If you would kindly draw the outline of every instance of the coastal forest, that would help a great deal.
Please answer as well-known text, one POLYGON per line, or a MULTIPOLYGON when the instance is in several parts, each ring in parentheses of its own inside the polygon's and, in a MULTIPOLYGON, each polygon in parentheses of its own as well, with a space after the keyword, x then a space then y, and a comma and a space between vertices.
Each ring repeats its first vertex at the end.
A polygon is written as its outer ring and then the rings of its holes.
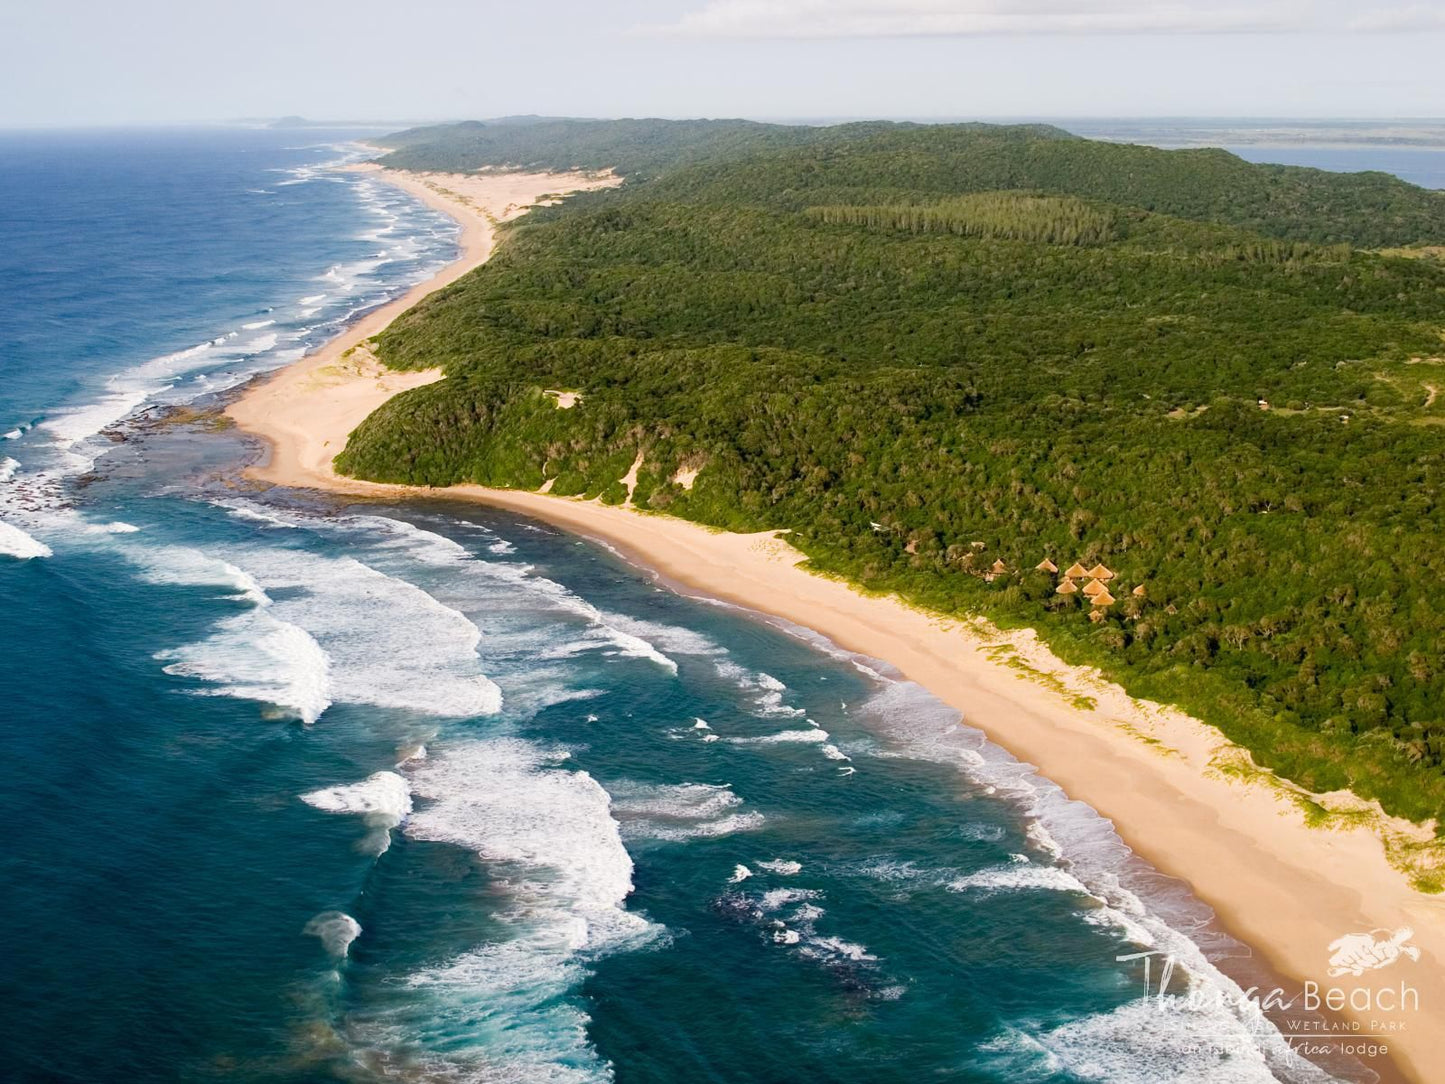
POLYGON ((1134 694, 1174 703, 1216 725, 1267 767, 1316 792, 1346 788, 1417 820, 1445 812, 1445 196, 1389 177, 1248 164, 1222 150, 1172 151, 1083 140, 1047 126, 857 124, 823 128, 729 122, 510 120, 399 132, 384 162, 407 169, 615 168, 627 182, 520 218, 491 262, 404 314, 376 343, 382 361, 397 368, 445 367, 446 379, 397 396, 355 431, 337 466, 362 478, 438 486, 468 482, 627 501, 624 477, 640 456, 633 504, 726 529, 784 529, 817 568, 946 614, 981 614, 1006 627, 1032 626, 1067 661, 1095 665, 1134 694), (1044 561, 1111 568, 1109 605, 1066 591, 1044 561))

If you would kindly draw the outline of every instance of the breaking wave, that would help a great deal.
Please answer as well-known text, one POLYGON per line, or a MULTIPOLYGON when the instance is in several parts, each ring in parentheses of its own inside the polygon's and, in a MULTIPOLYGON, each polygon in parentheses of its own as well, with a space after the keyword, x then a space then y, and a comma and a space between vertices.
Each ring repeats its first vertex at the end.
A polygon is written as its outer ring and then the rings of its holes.
POLYGON ((21 560, 50 557, 54 554, 51 548, 23 530, 0 520, 0 555, 21 560))
POLYGON ((390 843, 390 831, 402 824, 412 810, 411 791, 406 779, 394 771, 379 771, 359 783, 329 787, 303 795, 301 801, 326 812, 358 815, 371 830, 369 840, 373 854, 385 853, 390 843))
POLYGON ((200 642, 158 652, 156 656, 168 674, 205 681, 213 687, 188 690, 199 695, 227 696, 267 703, 308 725, 314 723, 332 703, 329 659, 318 643, 306 631, 259 609, 222 620, 213 634, 200 642))
POLYGON ((651 839, 669 841, 684 841, 697 838, 714 838, 759 828, 764 824, 763 814, 753 811, 741 812, 742 799, 725 785, 685 784, 672 785, 620 782, 609 785, 614 811, 618 818, 623 837, 630 840, 651 839))
POLYGON ((317 937, 329 955, 338 960, 343 959, 348 955, 350 945, 362 932, 360 924, 349 915, 339 911, 327 911, 318 914, 308 921, 302 932, 307 935, 317 937))
POLYGON ((451 718, 493 714, 501 709, 501 690, 481 672, 477 649, 481 633, 471 621, 411 584, 378 571, 350 557, 330 557, 278 547, 252 547, 227 554, 241 564, 181 547, 131 547, 124 551, 151 582, 230 587, 229 600, 250 602, 255 609, 220 621, 212 635, 201 642, 160 653, 170 673, 207 680, 219 686, 215 693, 261 700, 292 711, 305 722, 314 722, 331 702, 362 703, 451 718))
POLYGON ((565 767, 566 756, 517 739, 503 738, 463 742, 409 769, 412 792, 425 802, 405 823, 408 838, 453 844, 477 854, 511 898, 502 916, 505 935, 439 964, 410 973, 403 981, 411 996, 385 1013, 374 1015, 357 1028, 363 1046, 389 1048, 423 1046, 431 1075, 488 1080, 602 1081, 611 1079, 611 1068, 592 1048, 579 992, 592 962, 604 954, 643 946, 660 936, 660 928, 624 907, 632 888, 632 863, 611 813, 607 792, 586 773, 565 767))

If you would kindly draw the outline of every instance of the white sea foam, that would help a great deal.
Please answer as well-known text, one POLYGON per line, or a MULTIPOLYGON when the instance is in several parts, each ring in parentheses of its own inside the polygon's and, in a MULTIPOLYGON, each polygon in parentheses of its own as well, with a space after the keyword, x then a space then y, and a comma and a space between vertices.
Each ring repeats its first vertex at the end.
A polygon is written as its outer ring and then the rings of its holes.
POLYGON ((53 555, 52 549, 23 530, 0 520, 0 556, 23 560, 49 557, 53 555))
MULTIPOLYGON (((1159 947, 1179 961, 1179 975, 1227 1007, 1203 1011, 1178 1030, 1199 1038, 1220 1037, 1228 1057, 1210 1058, 1208 1042, 1196 1046, 1174 1035, 1146 1036, 1124 1057, 1093 1058, 1094 1040, 1130 1027, 1143 1002, 1059 1028, 1043 1037, 1051 1047, 1079 1052, 1064 1061, 1045 1045, 1020 1033, 1014 1034, 1036 1054, 1040 1078, 1069 1069, 1081 1079, 1247 1081, 1271 1079, 1266 1065, 1288 1080, 1325 1080, 1326 1076, 1292 1056, 1278 1030, 1241 996, 1240 987, 1216 968, 1201 945, 1214 942, 1222 952, 1239 947, 1211 925, 1212 914, 1181 887, 1140 864, 1106 821, 966 726, 960 726, 958 714, 911 683, 898 680, 891 668, 863 660, 809 631, 780 626, 854 666, 881 685, 863 711, 879 720, 906 755, 956 765, 983 792, 1009 802, 1026 817, 1026 842, 1042 865, 1021 854, 1013 863, 961 875, 950 870, 895 869, 896 879, 975 892, 1058 891, 1077 896, 1082 920, 1117 934, 1125 951, 1131 946, 1159 947), (1206 1051, 1197 1060, 1185 1055, 1206 1051)), ((897 756, 901 753, 865 742, 848 742, 846 748, 855 755, 897 756)), ((975 825, 963 835, 993 841, 1004 835, 996 825, 975 825)), ((1012 1061, 1008 1071, 1012 1079, 1036 1079, 1012 1061)))
POLYGON ((157 385, 114 389, 103 394, 97 401, 81 406, 59 409, 38 426, 51 433, 62 446, 73 445, 100 432, 133 412, 152 395, 168 389, 171 385, 157 385))
POLYGON ((729 737, 724 740, 732 744, 745 745, 786 744, 794 743, 805 744, 824 744, 828 742, 829 733, 821 729, 811 730, 790 730, 761 735, 742 737, 729 737))
MULTIPOLYGON (((184 349, 166 354, 112 374, 93 393, 89 401, 52 410, 37 427, 49 433, 60 448, 75 446, 125 419, 149 402, 186 402, 199 395, 222 390, 241 382, 258 369, 285 364, 301 354, 304 342, 295 349, 279 350, 284 336, 288 344, 297 345, 304 332, 289 328, 245 338, 240 331, 231 331, 184 349)), ((243 332, 263 331, 276 325, 275 319, 260 319, 242 325, 243 332)), ((12 431, 19 437, 23 428, 12 431)), ((393 290, 389 287, 381 300, 393 290)))
POLYGON ((199 642, 159 652, 156 656, 168 674, 198 679, 210 683, 210 688, 190 690, 198 694, 236 697, 271 704, 307 724, 314 723, 332 702, 329 659, 310 634, 260 608, 222 620, 210 636, 199 642))
POLYGON ((710 818, 724 814, 741 804, 741 799, 727 785, 685 784, 673 785, 637 783, 621 781, 608 786, 615 813, 625 816, 648 817, 675 817, 691 819, 710 818))
POLYGON ((0 459, 0 483, 6 483, 11 481, 14 477, 17 470, 21 465, 20 462, 12 457, 7 456, 0 459))
POLYGON ((764 915, 771 914, 792 904, 811 901, 821 898, 822 894, 819 890, 795 888, 777 888, 765 891, 757 900, 757 906, 764 915))
POLYGON ((248 601, 257 606, 269 606, 271 601, 254 577, 228 561, 205 554, 192 548, 177 546, 158 546, 150 547, 128 546, 120 551, 136 565, 142 579, 150 583, 186 586, 210 586, 230 589, 229 598, 248 601))
POLYGON ((558 923, 560 941, 569 951, 598 950, 652 931, 649 922, 622 909, 631 889, 632 864, 611 811, 609 795, 588 773, 562 767, 566 754, 544 750, 518 739, 502 738, 463 743, 410 768, 413 793, 430 801, 410 817, 404 831, 413 838, 453 843, 475 851, 485 860, 525 870, 538 906, 555 911, 550 917, 558 923))
POLYGON ((750 671, 729 659, 720 659, 715 664, 719 676, 734 683, 750 695, 750 713, 763 718, 801 718, 807 716, 804 710, 787 705, 783 701, 788 687, 773 676, 761 671, 750 671))
POLYGON ((669 629, 681 638, 687 630, 636 622, 622 615, 606 614, 559 583, 536 574, 532 566, 510 562, 477 560, 465 546, 434 532, 388 517, 351 517, 345 524, 381 529, 390 536, 389 550, 436 567, 448 567, 506 590, 508 597, 497 600, 500 605, 516 608, 518 596, 553 611, 582 618, 587 625, 578 639, 552 642, 530 652, 534 658, 561 660, 589 650, 599 650, 608 655, 649 660, 671 673, 677 673, 677 663, 632 629, 669 629))
POLYGON ((1000 840, 1004 837, 1005 832, 1001 826, 993 824, 969 824, 961 826, 957 829, 957 834, 962 838, 970 840, 992 842, 1000 840))
POLYGON ((912 861, 886 856, 879 856, 858 864, 844 867, 843 872, 881 882, 908 886, 935 885, 946 883, 957 876, 957 871, 932 869, 920 866, 912 861))
MULTIPOLYGON (((431 269, 417 266, 418 258, 433 257, 450 236, 451 226, 438 226, 440 219, 405 199, 380 209, 395 231, 404 227, 409 235, 393 237, 386 252, 348 266, 328 283, 330 289, 310 295, 306 303, 351 304, 353 312, 345 317, 335 316, 318 327, 299 328, 280 324, 267 308, 236 328, 213 333, 193 345, 108 374, 80 400, 51 408, 43 419, 9 428, 2 436, 18 440, 33 426, 51 437, 50 456, 61 462, 45 464, 59 478, 88 470, 109 445, 93 438, 148 405, 183 403, 239 384, 259 370, 281 366, 318 343, 310 334, 318 330, 330 335, 356 313, 382 302, 402 288, 424 277, 431 269), (398 258, 410 262, 401 274, 382 270, 398 258)), ((350 179, 308 166, 279 183, 298 184, 318 179, 351 185, 350 179)))
POLYGON ((88 402, 58 408, 37 425, 50 434, 61 449, 71 448, 118 423, 149 402, 168 398, 173 402, 186 401, 198 395, 232 385, 245 378, 245 373, 203 372, 268 354, 280 341, 275 333, 239 343, 239 332, 231 332, 191 347, 167 354, 109 375, 88 402), (184 391, 168 396, 187 377, 191 378, 184 391))
POLYGON ((209 340, 191 347, 156 357, 119 375, 122 379, 129 378, 168 378, 195 368, 197 359, 211 352, 214 347, 223 344, 225 340, 221 339, 209 340))
POLYGON ((336 558, 277 547, 256 547, 238 556, 268 589, 286 595, 272 606, 274 614, 305 629, 330 657, 333 698, 339 701, 405 709, 433 715, 460 717, 497 713, 501 706, 501 690, 481 672, 476 649, 481 636, 473 622, 410 583, 385 574, 350 557, 336 558))
POLYGON ((989 894, 1036 891, 1068 893, 1078 898, 1082 920, 1116 934, 1123 952, 1142 946, 1167 952, 1178 962, 1177 976, 1210 1003, 1187 1020, 1141 1001, 1038 1035, 1033 1057, 1056 1058, 1080 1079, 1131 1081, 1156 1080, 1240 1082, 1271 1079, 1271 1068, 1288 1080, 1325 1080, 1291 1053, 1279 1031, 1212 962, 1200 944, 1207 937, 1223 950, 1238 947, 1211 927, 1212 914, 1180 885, 1166 880, 1140 862, 1102 817, 988 741, 980 732, 959 724, 958 714, 911 683, 889 680, 863 710, 879 719, 909 756, 954 765, 982 792, 1007 802, 1026 818, 1025 839, 1034 858, 1020 854, 1015 861, 949 878, 944 885, 956 891, 989 894))
MULTIPOLYGON (((1110 1012, 1088 1016, 1037 1035, 1037 1042, 1051 1054, 1067 1075, 1077 1079, 1144 1084, 1272 1084, 1277 1078, 1260 1044, 1269 1040, 1242 1024, 1224 1025, 1218 1012, 1175 1009, 1161 1012, 1155 1003, 1137 999, 1110 1012)), ((1291 1079, 1329 1081, 1330 1076, 1295 1057, 1291 1065, 1291 1079)))
POLYGON ((86 528, 87 533, 96 534, 130 534, 139 532, 140 528, 135 525, 121 521, 109 521, 111 522, 89 524, 86 528))
POLYGON ((464 568, 475 559, 467 547, 446 536, 418 526, 407 521, 385 516, 357 514, 330 521, 330 525, 345 529, 360 529, 368 533, 371 546, 376 550, 398 553, 412 560, 443 569, 464 568))
POLYGON ((737 884, 753 876, 752 871, 745 865, 741 864, 737 864, 728 880, 729 884, 737 884))
POLYGON ((605 646, 605 652, 622 657, 648 660, 673 673, 677 673, 677 664, 648 641, 615 628, 600 618, 589 632, 588 639, 601 641, 605 646))
POLYGON ((793 876, 801 872, 802 864, 794 860, 774 859, 776 860, 762 861, 755 863, 759 868, 783 876, 793 876))
POLYGON ((1142 924, 1136 917, 1114 907, 1102 903, 1098 906, 1085 909, 1078 913, 1086 923, 1116 931, 1134 945, 1150 948, 1157 944, 1157 939, 1152 931, 1142 924))
POLYGON ((400 825, 411 812, 412 806, 410 788, 405 778, 393 771, 379 771, 362 781, 354 784, 329 787, 302 796, 302 801, 325 812, 359 815, 371 830, 367 840, 371 853, 380 854, 389 848, 391 829, 400 825))
POLYGON ((662 652, 692 656, 714 656, 723 654, 725 649, 704 634, 682 626, 642 619, 614 612, 601 613, 602 619, 614 628, 650 643, 662 652))
POLYGON ((124 551, 153 583, 230 586, 233 599, 248 601, 267 612, 224 620, 206 641, 164 653, 179 672, 213 681, 228 695, 255 697, 288 708, 310 722, 332 701, 400 708, 432 715, 461 717, 495 713, 501 706, 501 690, 480 671, 476 648, 481 635, 473 623, 410 583, 386 575, 349 557, 335 558, 274 546, 237 549, 228 554, 248 567, 182 547, 130 547, 124 551), (268 587, 282 597, 273 602, 268 587))
POLYGON ((303 930, 304 934, 317 937, 329 955, 338 960, 345 958, 348 954, 350 945, 363 932, 360 924, 349 915, 339 911, 326 911, 318 914, 308 921, 303 930))
POLYGON ((1026 837, 1032 846, 1045 854, 1049 859, 1057 861, 1063 857, 1063 849, 1040 820, 1031 820, 1026 829, 1026 837))
POLYGON ((229 516, 246 521, 260 523, 270 527, 295 529, 299 524, 272 513, 242 502, 235 502, 223 500, 212 500, 212 504, 226 509, 229 516))
POLYGON ((597 1054, 588 1034, 589 1019, 576 992, 589 975, 584 956, 568 953, 545 928, 479 947, 446 963, 413 973, 405 979, 410 1001, 381 1019, 369 1014, 351 1034, 376 1045, 403 1053, 418 1052, 418 1079, 474 1084, 612 1084, 611 1066, 597 1054))
POLYGON ((622 781, 610 785, 609 789, 624 838, 681 841, 697 838, 714 838, 761 827, 765 819, 761 813, 737 811, 743 800, 726 786, 699 784, 662 785, 622 781))
POLYGON ((946 887, 958 892, 977 890, 988 892, 1016 890, 1037 890, 1071 892, 1083 895, 1092 895, 1078 878, 1058 867, 1026 864, 994 867, 967 874, 950 882, 946 887))
POLYGON ((399 826, 412 809, 410 788, 405 778, 393 771, 378 771, 364 780, 354 784, 333 786, 303 795, 302 800, 316 808, 329 812, 356 814, 371 822, 391 828, 399 826))
POLYGON ((223 360, 234 355, 224 347, 227 340, 223 338, 201 343, 183 350, 159 356, 141 364, 109 376, 96 398, 89 402, 56 410, 37 426, 51 434, 60 446, 69 447, 97 434, 125 418, 152 398, 172 389, 175 379, 214 362, 218 354, 223 360))
POLYGON ((842 959, 854 962, 875 961, 879 958, 869 952, 865 946, 836 937, 813 937, 803 949, 803 954, 826 959, 842 959))
POLYGON ((408 771, 415 795, 426 802, 405 823, 408 837, 465 847, 487 863, 497 884, 515 897, 498 938, 439 965, 411 974, 406 983, 422 1001, 410 1005, 391 1040, 425 1044, 433 1027, 449 1036, 449 1058, 470 1066, 466 1079, 495 1080, 598 1081, 610 1078, 609 1067, 597 1056, 586 1035, 587 1018, 575 1000, 590 962, 602 954, 639 947, 658 937, 660 929, 624 907, 631 890, 632 864, 610 812, 608 794, 587 773, 565 768, 565 754, 547 751, 519 739, 499 738, 454 745, 408 771))
MULTIPOLYGON (((754 895, 740 891, 731 892, 723 898, 732 914, 747 917, 761 926, 775 944, 794 949, 801 958, 810 960, 831 970, 848 973, 850 984, 867 974, 878 975, 879 958, 865 946, 833 934, 820 933, 817 926, 826 913, 818 901, 822 899, 822 892, 812 889, 788 887, 770 889, 754 895)), ((871 996, 895 999, 903 993, 903 987, 889 986, 886 993, 870 979, 867 984, 871 996)), ((758 863, 765 868, 769 863, 758 863)))

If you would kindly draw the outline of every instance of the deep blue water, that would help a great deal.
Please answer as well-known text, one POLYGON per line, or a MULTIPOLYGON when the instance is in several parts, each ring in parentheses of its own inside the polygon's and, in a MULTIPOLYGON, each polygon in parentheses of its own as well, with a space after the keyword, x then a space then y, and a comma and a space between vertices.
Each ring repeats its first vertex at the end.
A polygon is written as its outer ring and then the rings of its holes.
POLYGON ((397 293, 451 254, 451 224, 370 180, 317 167, 356 155, 341 133, 193 132, 0 136, 0 433, 0 552, 0 742, 7 845, 1 851, 0 1063, 5 1080, 482 1081, 1241 1081, 1319 1078, 1287 1055, 1271 1026, 1242 1013, 1143 1001, 1137 965, 1116 958, 1151 946, 1179 956, 1194 990, 1228 990, 1246 955, 1183 890, 1133 859, 1104 821, 988 743, 920 689, 803 632, 666 590, 599 547, 513 516, 440 504, 390 508, 253 492, 237 480, 248 447, 232 434, 116 425, 139 408, 207 397, 318 342, 356 311, 397 293))
POLYGON ((1445 148, 1404 147, 1227 146, 1229 150, 1248 161, 1305 166, 1339 172, 1359 172, 1369 170, 1392 173, 1413 184, 1432 189, 1445 189, 1445 148))
POLYGON ((1303 166, 1337 172, 1377 171, 1390 173, 1424 188, 1445 189, 1445 146, 1422 144, 1386 144, 1364 145, 1360 140, 1379 137, 1378 133, 1393 127, 1439 135, 1439 125, 1432 122, 1378 122, 1259 120, 1178 120, 1061 120, 1056 123, 1083 137, 1159 146, 1163 148, 1219 146, 1250 162, 1303 166), (1268 143, 1272 133, 1292 133, 1290 142, 1268 143), (1340 145, 1346 140, 1356 140, 1358 145, 1340 145))

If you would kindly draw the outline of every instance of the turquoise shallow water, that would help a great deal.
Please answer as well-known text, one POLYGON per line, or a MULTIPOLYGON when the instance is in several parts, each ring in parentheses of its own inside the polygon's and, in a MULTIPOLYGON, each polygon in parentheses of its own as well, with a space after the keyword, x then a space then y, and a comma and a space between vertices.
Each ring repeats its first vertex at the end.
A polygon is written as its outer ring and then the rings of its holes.
POLYGON ((605 550, 518 517, 447 505, 358 506, 236 489, 234 468, 252 450, 232 435, 106 428, 150 404, 203 398, 289 357, 448 258, 454 236, 448 223, 372 183, 315 169, 350 153, 343 139, 259 133, 15 137, 3 157, 7 343, 0 394, 3 457, 0 681, 7 844, 0 856, 6 966, 0 970, 0 1063, 11 1080, 480 1081, 1233 1081, 1323 1079, 1250 1012, 1143 1000, 1138 964, 1116 958, 1149 947, 1178 956, 1188 975, 1173 990, 1230 992, 1248 960, 1186 892, 1132 858, 1107 823, 1004 754, 920 689, 803 631, 665 589, 605 550))

